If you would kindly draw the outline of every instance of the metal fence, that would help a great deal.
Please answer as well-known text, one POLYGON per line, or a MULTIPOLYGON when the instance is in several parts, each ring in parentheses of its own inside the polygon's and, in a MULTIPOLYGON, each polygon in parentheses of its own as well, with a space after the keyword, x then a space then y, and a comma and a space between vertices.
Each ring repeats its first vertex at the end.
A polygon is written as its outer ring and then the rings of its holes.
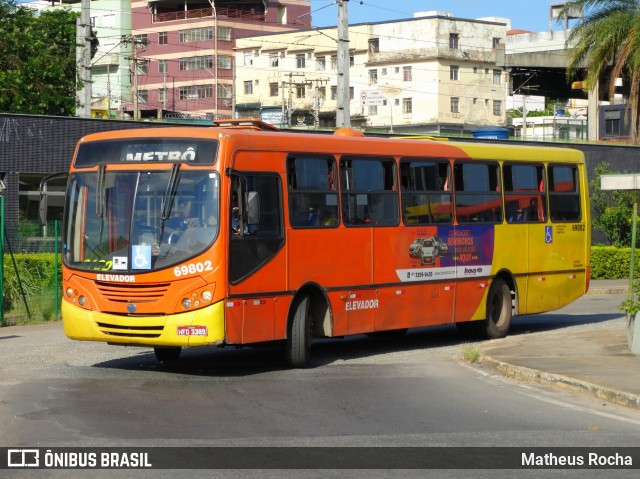
POLYGON ((59 245, 60 221, 54 221, 44 227, 31 221, 5 222, 3 214, 1 224, 3 240, 0 246, 0 266, 2 270, 0 277, 0 292, 2 296, 2 308, 0 308, 0 325, 5 326, 34 322, 57 320, 60 315, 61 285, 61 275, 59 245))

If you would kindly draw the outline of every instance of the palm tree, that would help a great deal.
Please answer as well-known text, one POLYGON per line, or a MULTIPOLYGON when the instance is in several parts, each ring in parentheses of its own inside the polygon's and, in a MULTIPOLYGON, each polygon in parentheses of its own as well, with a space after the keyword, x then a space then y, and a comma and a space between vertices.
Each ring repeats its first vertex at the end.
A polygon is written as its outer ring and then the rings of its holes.
POLYGON ((567 43, 572 46, 570 50, 567 74, 571 77, 577 69, 587 69, 585 82, 588 89, 592 89, 605 74, 609 74, 608 93, 610 101, 614 98, 616 78, 623 77, 628 83, 627 123, 631 115, 631 133, 632 141, 637 144, 640 138, 640 0, 572 0, 565 3, 560 16, 577 11, 583 11, 585 16, 582 20, 570 33, 567 43))

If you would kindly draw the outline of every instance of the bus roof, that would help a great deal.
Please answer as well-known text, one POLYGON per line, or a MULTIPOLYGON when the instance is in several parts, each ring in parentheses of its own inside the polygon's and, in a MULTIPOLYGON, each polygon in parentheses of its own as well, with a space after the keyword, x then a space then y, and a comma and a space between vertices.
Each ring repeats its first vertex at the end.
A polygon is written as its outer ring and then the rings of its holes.
POLYGON ((259 120, 251 119, 239 119, 235 121, 218 122, 218 125, 210 127, 174 126, 163 128, 118 130, 91 134, 81 139, 80 142, 133 138, 171 137, 176 138, 214 138, 225 142, 232 141, 235 148, 248 149, 262 149, 270 151, 287 151, 298 153, 361 155, 378 155, 418 157, 422 154, 426 156, 457 159, 471 158, 502 161, 510 160, 539 162, 544 161, 580 163, 584 161, 584 155, 580 150, 554 146, 536 146, 517 144, 452 141, 443 141, 425 137, 402 138, 398 137, 365 136, 354 130, 354 135, 345 134, 344 129, 332 134, 280 130, 259 120))

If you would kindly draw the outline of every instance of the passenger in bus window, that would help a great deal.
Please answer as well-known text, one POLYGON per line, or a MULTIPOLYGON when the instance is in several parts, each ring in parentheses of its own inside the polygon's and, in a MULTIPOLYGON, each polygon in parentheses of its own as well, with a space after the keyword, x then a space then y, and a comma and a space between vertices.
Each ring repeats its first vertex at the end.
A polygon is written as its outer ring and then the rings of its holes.
POLYGON ((321 222, 322 226, 336 226, 338 225, 338 221, 337 217, 333 212, 329 210, 325 210, 322 217, 321 222))

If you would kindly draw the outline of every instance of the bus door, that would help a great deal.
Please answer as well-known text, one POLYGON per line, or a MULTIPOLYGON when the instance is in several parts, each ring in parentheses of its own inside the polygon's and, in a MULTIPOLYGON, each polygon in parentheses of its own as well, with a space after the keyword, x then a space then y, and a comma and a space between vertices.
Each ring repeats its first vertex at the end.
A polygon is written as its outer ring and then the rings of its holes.
POLYGON ((528 313, 529 282, 527 278, 529 271, 539 271, 535 263, 540 259, 536 257, 539 252, 535 245, 544 234, 544 224, 547 220, 546 191, 544 168, 542 164, 513 163, 505 162, 503 169, 506 225, 496 237, 496 250, 499 251, 501 264, 508 265, 511 272, 515 275, 518 293, 518 314, 528 313))
POLYGON ((550 222, 541 222, 535 225, 530 224, 530 269, 532 273, 529 277, 527 300, 528 308, 527 312, 531 313, 555 309, 584 294, 584 272, 586 257, 585 252, 586 218, 582 211, 581 202, 579 171, 577 165, 552 165, 547 166, 548 182, 549 215, 550 222))
POLYGON ((232 170, 229 174, 228 192, 226 205, 228 221, 227 231, 229 248, 228 265, 229 290, 226 305, 226 340, 231 343, 250 343, 285 338, 288 302, 284 294, 286 282, 286 259, 283 248, 285 243, 283 220, 282 184, 280 174, 265 169, 269 166, 268 155, 260 152, 239 152, 232 170), (277 323, 276 318, 282 319, 277 323))

